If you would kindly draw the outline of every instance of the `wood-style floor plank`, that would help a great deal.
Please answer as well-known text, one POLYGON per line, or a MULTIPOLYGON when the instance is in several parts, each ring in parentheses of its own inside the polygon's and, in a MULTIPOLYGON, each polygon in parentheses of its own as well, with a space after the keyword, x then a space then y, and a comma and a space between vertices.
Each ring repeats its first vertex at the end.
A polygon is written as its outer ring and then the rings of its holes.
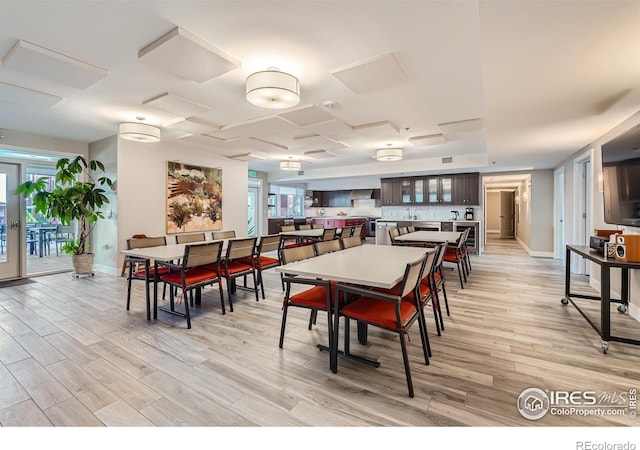
MULTIPOLYGON (((378 369, 340 358, 336 375, 329 370, 327 353, 318 350, 317 344, 327 344, 326 316, 319 313, 316 325, 308 331, 309 312, 293 308, 289 312, 283 349, 278 348, 283 298, 279 275, 270 269, 264 272, 266 298, 257 302, 251 292, 239 291, 234 297, 234 313, 221 314, 217 287, 204 289, 202 305, 193 307, 193 328, 188 330, 184 319, 159 312, 158 320, 146 321, 143 283, 134 283, 131 310, 125 310, 126 290, 123 278, 97 273, 94 278, 74 279, 65 274, 38 277, 33 283, 0 290, 0 426, 149 426, 272 427, 337 426, 341 427, 514 426, 637 426, 628 416, 547 416, 535 422, 521 417, 515 403, 524 388, 623 392, 640 385, 640 347, 611 341, 608 355, 601 354, 600 338, 573 306, 559 303, 564 293, 564 270, 559 261, 530 257, 514 240, 489 239, 484 255, 472 257, 473 272, 462 290, 455 270, 446 270, 450 316, 444 316, 445 330, 437 337, 431 307, 425 312, 433 356, 425 366, 416 323, 409 331, 408 351, 416 397, 408 397, 398 336, 372 327, 367 345, 357 343, 355 325, 351 330, 351 351, 380 361, 378 369)), ((619 314, 613 306, 612 325, 619 334, 640 335, 640 323, 626 314, 619 314)), ((594 293, 586 276, 574 276, 572 290, 594 293)), ((585 302, 584 309, 594 318, 599 317, 598 302, 585 302)))

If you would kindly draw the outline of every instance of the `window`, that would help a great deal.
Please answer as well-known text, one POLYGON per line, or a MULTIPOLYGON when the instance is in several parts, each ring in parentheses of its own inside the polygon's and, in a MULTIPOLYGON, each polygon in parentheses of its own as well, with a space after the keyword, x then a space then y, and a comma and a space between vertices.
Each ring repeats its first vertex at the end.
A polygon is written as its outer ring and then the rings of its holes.
POLYGON ((305 190, 301 188, 283 186, 271 185, 270 192, 276 195, 276 216, 281 217, 304 217, 304 196, 305 190))

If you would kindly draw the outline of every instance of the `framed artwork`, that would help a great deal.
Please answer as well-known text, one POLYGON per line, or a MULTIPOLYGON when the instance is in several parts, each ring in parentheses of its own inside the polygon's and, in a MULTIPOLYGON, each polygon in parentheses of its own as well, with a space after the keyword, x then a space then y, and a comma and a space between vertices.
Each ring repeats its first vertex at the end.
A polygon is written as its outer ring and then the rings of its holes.
POLYGON ((222 230, 222 168, 210 168, 194 166, 177 162, 167 161, 167 214, 166 229, 168 234, 186 232, 218 230, 222 230))

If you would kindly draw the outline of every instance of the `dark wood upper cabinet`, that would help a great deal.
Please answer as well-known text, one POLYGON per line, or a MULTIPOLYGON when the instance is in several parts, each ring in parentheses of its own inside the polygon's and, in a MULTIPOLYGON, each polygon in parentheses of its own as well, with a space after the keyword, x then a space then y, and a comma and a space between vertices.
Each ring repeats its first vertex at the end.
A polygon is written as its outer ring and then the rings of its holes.
POLYGON ((464 174, 455 174, 435 175, 423 177, 409 177, 381 179, 381 206, 414 205, 479 205, 479 173, 466 173, 464 174))

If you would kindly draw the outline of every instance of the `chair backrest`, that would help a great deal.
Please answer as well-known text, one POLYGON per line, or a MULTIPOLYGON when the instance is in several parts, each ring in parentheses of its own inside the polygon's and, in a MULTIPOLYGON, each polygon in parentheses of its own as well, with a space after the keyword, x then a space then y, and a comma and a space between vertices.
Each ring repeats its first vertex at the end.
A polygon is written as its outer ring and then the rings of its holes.
POLYGON ((253 257, 256 249, 257 237, 250 237, 248 238, 229 239, 227 245, 226 259, 229 261, 236 259, 243 258, 249 258, 253 257))
POLYGON ((312 228, 315 229, 323 229, 324 227, 325 226, 321 223, 314 223, 313 225, 312 223, 312 228))
POLYGON ((348 237, 352 236, 353 233, 355 228, 354 226, 346 226, 342 228, 340 235, 342 237, 348 237))
POLYGON ((408 227, 398 227, 399 234, 402 235, 406 234, 410 231, 408 231, 408 227))
POLYGON ((256 250, 258 255, 271 252, 278 251, 280 247, 282 238, 280 235, 266 235, 261 237, 256 250))
POLYGON ((150 247, 161 246, 166 245, 166 236, 160 236, 158 237, 153 237, 135 238, 127 239, 127 249, 145 248, 150 247))
POLYGON ((337 251, 339 251, 342 249, 340 241, 336 239, 331 240, 323 241, 316 242, 314 243, 316 255, 320 255, 337 251))
POLYGON ((421 278, 424 279, 429 278, 436 266, 435 265, 436 259, 439 254, 439 246, 433 251, 428 253, 425 259, 424 265, 421 278))
POLYGON ((362 232, 363 225, 356 225, 354 227, 351 235, 354 236, 361 236, 362 232))
POLYGON ((411 226, 408 226, 407 229, 409 233, 415 232, 415 228, 412 224, 411 226))
POLYGON ((302 225, 298 225, 298 230, 308 230, 312 229, 311 225, 309 224, 300 224, 302 225))
POLYGON ((234 230, 231 230, 227 231, 215 231, 211 234, 214 240, 225 239, 231 239, 236 237, 236 234, 234 230))
POLYGON ((447 245, 445 242, 444 244, 440 244, 436 246, 436 250, 437 254, 434 263, 434 269, 436 269, 440 268, 443 262, 446 251, 447 245))
POLYGON ((181 244, 197 242, 202 242, 206 241, 205 233, 182 234, 175 235, 176 244, 181 244))
POLYGON ((400 232, 398 228, 396 227, 392 228, 389 228, 388 232, 392 243, 395 242, 395 238, 399 236, 400 234, 400 232))
POLYGON ((361 236, 357 236, 353 235, 355 236, 345 237, 341 238, 341 242, 343 250, 344 249, 349 248, 357 246, 362 245, 362 241, 360 237, 361 236))
POLYGON ((183 260, 183 267, 188 268, 209 264, 217 263, 221 258, 222 246, 222 242, 218 241, 212 242, 198 244, 192 244, 186 245, 183 260))
POLYGON ((58 235, 62 235, 69 236, 74 234, 76 229, 75 225, 66 225, 58 224, 56 228, 56 234, 58 235))
POLYGON ((404 275, 403 280, 401 283, 400 298, 403 298, 410 293, 413 292, 415 293, 417 286, 422 277, 424 266, 425 260, 428 256, 426 253, 423 257, 416 261, 407 264, 404 275))
POLYGON ((322 236, 322 240, 325 241, 331 240, 335 239, 336 232, 336 228, 325 228, 322 236))
POLYGON ((281 227, 281 231, 286 232, 291 231, 295 231, 296 229, 294 225, 282 225, 281 227))
POLYGON ((304 245, 299 247, 286 248, 282 250, 281 255, 282 263, 285 264, 306 259, 311 258, 316 256, 315 249, 313 245, 304 245))

